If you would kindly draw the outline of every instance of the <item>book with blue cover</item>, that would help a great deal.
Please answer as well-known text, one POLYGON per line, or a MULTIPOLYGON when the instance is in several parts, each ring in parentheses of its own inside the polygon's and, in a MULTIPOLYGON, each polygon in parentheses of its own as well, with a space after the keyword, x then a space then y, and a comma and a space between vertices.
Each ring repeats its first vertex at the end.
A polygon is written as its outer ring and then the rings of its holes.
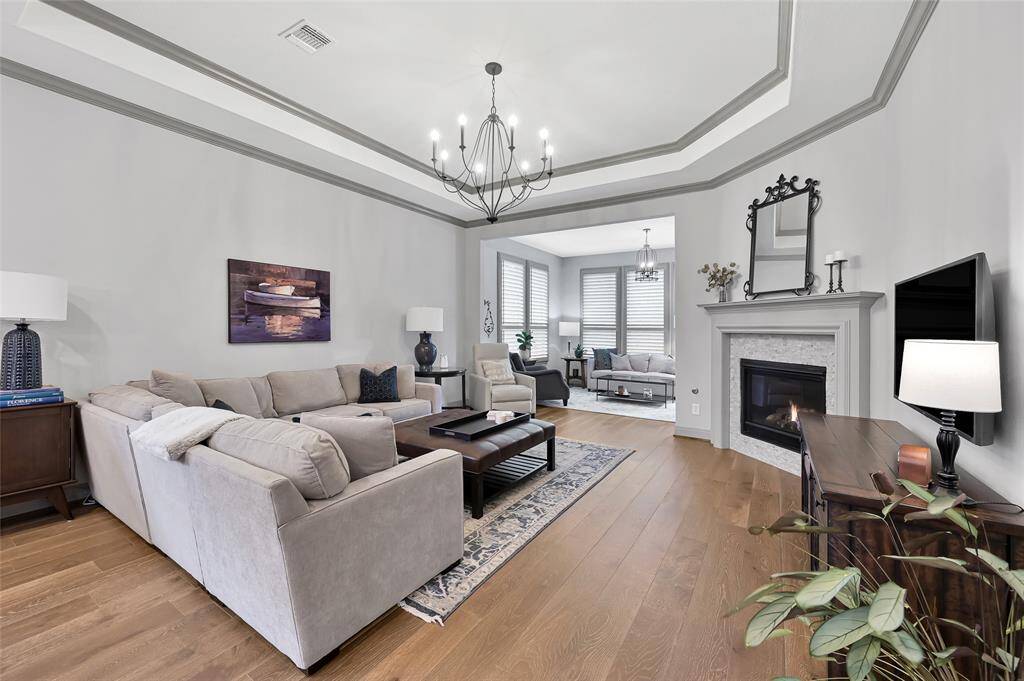
POLYGON ((39 388, 18 390, 0 390, 0 409, 14 407, 60 403, 64 401, 63 389, 51 386, 44 386, 39 388))
POLYGON ((59 395, 63 395, 63 391, 60 387, 47 386, 43 386, 39 388, 12 390, 0 390, 0 400, 17 399, 40 397, 59 395))

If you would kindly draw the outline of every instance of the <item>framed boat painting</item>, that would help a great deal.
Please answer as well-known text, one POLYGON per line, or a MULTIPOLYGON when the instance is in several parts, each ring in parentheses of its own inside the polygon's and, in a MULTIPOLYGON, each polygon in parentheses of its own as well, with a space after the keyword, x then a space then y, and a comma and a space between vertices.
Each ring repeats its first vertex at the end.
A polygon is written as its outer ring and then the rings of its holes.
POLYGON ((330 272, 298 267, 228 259, 228 327, 230 343, 286 342, 303 341, 329 341, 331 337, 330 308, 330 272))

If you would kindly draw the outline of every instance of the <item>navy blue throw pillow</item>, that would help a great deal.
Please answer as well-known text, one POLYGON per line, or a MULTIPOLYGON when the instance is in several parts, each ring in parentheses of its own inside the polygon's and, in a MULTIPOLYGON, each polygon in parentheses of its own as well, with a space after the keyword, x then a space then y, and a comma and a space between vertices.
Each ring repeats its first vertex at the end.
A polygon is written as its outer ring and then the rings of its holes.
POLYGON ((595 370, 612 369, 610 353, 617 353, 616 348, 593 348, 594 358, 594 364, 593 369, 595 370))
POLYGON ((378 375, 363 367, 360 371, 360 395, 357 403, 399 402, 397 383, 397 366, 393 366, 378 375))
POLYGON ((235 410, 228 404, 217 398, 214 403, 210 406, 214 408, 235 412, 235 410))

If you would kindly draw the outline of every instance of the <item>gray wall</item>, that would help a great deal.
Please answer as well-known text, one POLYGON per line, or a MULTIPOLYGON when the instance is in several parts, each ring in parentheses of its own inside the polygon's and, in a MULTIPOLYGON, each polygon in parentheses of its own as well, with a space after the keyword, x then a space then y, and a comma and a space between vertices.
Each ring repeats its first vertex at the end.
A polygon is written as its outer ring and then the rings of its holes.
POLYGON ((3 269, 53 274, 69 281, 68 321, 34 325, 44 343, 44 381, 63 386, 70 397, 84 396, 91 388, 147 376, 154 366, 204 377, 254 375, 277 369, 313 368, 360 360, 411 362, 417 334, 404 331, 404 312, 413 305, 444 307, 445 331, 434 336, 438 348, 458 364, 462 301, 458 279, 464 230, 8 78, 2 78, 2 196, 0 265, 3 269), (331 272, 332 342, 229 345, 227 341, 226 259, 235 258, 324 269, 331 272))
MULTIPOLYGON (((549 346, 547 353, 549 366, 556 366, 559 355, 557 331, 561 312, 562 258, 525 244, 509 239, 494 239, 480 243, 480 286, 481 294, 478 301, 481 322, 478 326, 479 342, 500 342, 497 327, 489 339, 483 331, 482 321, 484 313, 483 300, 491 300, 493 313, 497 325, 497 261, 499 252, 546 265, 549 270, 549 346)), ((535 351, 534 355, 541 355, 535 351)))
MULTIPOLYGON (((710 356, 708 319, 695 305, 711 300, 695 271, 703 262, 736 260, 745 271, 750 244, 744 226, 747 205, 782 173, 819 178, 823 201, 815 222, 813 262, 821 263, 826 252, 842 249, 854 257, 844 278, 847 291, 878 290, 887 294, 873 309, 871 348, 871 415, 899 420, 930 442, 938 427, 892 397, 892 318, 890 304, 894 282, 977 251, 987 252, 994 277, 1002 366, 1004 411, 997 416, 995 445, 980 448, 964 442, 957 461, 1007 497, 1024 502, 1024 261, 1024 142, 1022 138, 1024 49, 1018 37, 1024 11, 1021 3, 939 3, 887 108, 716 190, 479 228, 467 235, 467 262, 471 268, 476 239, 540 232, 673 214, 676 219, 678 394, 690 396, 689 388, 699 389, 697 398, 679 401, 676 427, 683 433, 700 433, 709 430, 708 389, 710 356), (690 415, 690 401, 699 403, 701 415, 690 415)), ((472 282, 467 281, 467 295, 473 296, 472 282)), ((738 296, 742 278, 732 292, 738 296)))

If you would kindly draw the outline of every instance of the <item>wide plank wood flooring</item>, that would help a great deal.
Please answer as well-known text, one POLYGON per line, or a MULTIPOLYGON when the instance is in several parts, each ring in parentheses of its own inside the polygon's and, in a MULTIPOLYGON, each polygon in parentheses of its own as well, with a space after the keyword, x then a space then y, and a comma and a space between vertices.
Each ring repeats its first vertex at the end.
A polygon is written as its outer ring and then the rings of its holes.
MULTIPOLYGON (((799 507, 799 479, 729 450, 716 450, 704 441, 673 437, 674 424, 556 408, 542 408, 538 417, 555 422, 560 436, 637 450, 485 583, 442 627, 427 624, 399 610, 392 611, 349 644, 314 677, 323 680, 410 681, 562 679, 614 680, 751 681, 787 674, 807 679, 814 671, 806 654, 806 631, 749 651, 743 646, 744 615, 723 619, 722 614, 775 571, 801 568, 800 548, 785 539, 751 536, 745 528, 799 507)), ((216 604, 186 572, 150 546, 106 511, 96 508, 67 523, 55 515, 5 526, 0 541, 0 675, 4 681, 55 679, 139 680, 170 679, 265 681, 303 678, 302 673, 233 614, 216 604)))

